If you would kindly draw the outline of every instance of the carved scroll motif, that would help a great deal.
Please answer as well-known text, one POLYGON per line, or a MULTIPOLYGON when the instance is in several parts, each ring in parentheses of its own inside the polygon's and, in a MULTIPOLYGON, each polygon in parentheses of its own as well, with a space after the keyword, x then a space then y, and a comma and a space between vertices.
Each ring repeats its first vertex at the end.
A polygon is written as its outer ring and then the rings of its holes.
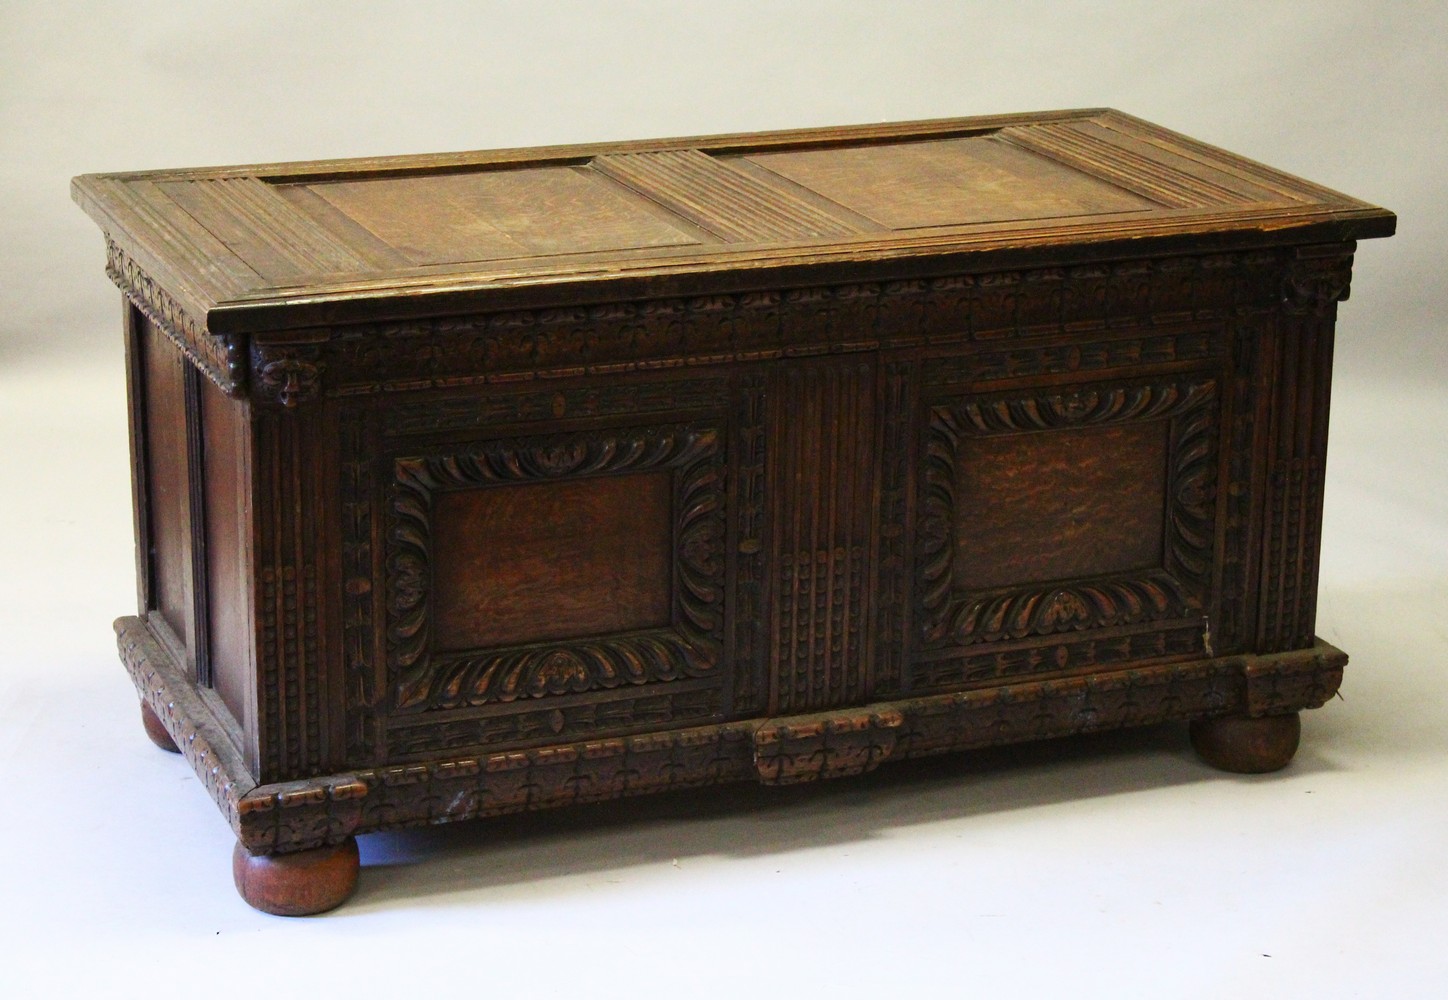
POLYGON ((1216 382, 1209 379, 1091 387, 940 405, 932 409, 926 434, 922 502, 921 549, 918 588, 920 638, 925 650, 945 650, 985 643, 1177 618, 1201 612, 1209 587, 1215 504, 1214 494, 1216 382), (1080 582, 1027 586, 975 593, 954 589, 956 474, 961 440, 967 436, 1042 431, 1146 420, 1170 420, 1166 523, 1163 566, 1157 569, 1080 582))
POLYGON ((691 678, 716 677, 720 672, 723 638, 725 466, 717 429, 701 425, 675 426, 493 442, 478 450, 459 454, 400 458, 394 462, 394 479, 388 493, 386 562, 388 663, 396 711, 414 712, 484 705, 691 678), (440 490, 545 481, 586 476, 672 469, 676 587, 673 625, 594 639, 540 643, 471 652, 439 654, 430 649, 431 513, 433 497, 440 490))

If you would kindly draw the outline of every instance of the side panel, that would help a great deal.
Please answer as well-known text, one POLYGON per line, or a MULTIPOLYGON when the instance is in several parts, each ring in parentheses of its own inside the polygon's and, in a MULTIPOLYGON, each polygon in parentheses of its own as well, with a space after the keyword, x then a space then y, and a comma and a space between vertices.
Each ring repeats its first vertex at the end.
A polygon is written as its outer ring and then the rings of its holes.
POLYGON ((739 388, 720 372, 702 371, 683 379, 667 376, 562 381, 546 388, 418 394, 376 406, 374 399, 338 406, 341 611, 348 766, 719 722, 731 714, 735 690, 757 690, 756 645, 732 625, 737 599, 727 575, 758 552, 758 516, 729 475, 742 467, 749 428, 730 413, 739 388))
POLYGON ((192 501, 189 477, 191 449, 188 439, 187 364, 181 352, 150 321, 136 317, 142 359, 137 367, 141 376, 140 407, 143 422, 142 481, 144 485, 148 611, 154 626, 158 619, 176 646, 176 653, 195 679, 198 668, 192 536, 192 501))
POLYGON ((254 730, 256 702, 255 665, 252 638, 254 634, 252 594, 249 582, 251 559, 250 433, 246 402, 228 398, 209 381, 200 382, 200 404, 202 448, 202 490, 204 513, 208 626, 208 664, 211 684, 226 707, 245 732, 254 730))

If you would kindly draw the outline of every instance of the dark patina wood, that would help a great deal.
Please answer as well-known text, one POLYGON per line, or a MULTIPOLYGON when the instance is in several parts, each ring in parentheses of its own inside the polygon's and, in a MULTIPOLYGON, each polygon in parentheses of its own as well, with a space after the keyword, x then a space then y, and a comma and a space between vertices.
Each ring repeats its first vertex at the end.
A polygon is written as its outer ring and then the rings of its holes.
POLYGON ((1392 214, 1113 111, 1087 111, 438 156, 83 176, 72 193, 106 232, 108 272, 125 293, 140 614, 117 621, 122 657, 139 688, 148 733, 186 755, 238 834, 237 886, 269 912, 317 912, 351 892, 357 833, 737 780, 784 784, 863 773, 888 760, 1123 726, 1189 719, 1202 757, 1232 771, 1283 767, 1296 748, 1296 714, 1333 696, 1347 657, 1313 635, 1334 315, 1348 291, 1355 240, 1392 234, 1392 214))

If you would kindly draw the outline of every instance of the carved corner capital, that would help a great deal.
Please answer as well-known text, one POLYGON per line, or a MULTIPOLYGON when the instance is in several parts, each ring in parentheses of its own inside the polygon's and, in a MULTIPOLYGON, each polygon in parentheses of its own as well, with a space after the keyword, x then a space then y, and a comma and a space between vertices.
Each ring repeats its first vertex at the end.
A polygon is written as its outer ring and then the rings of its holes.
POLYGON ((288 410, 317 399, 321 395, 323 363, 314 351, 290 347, 256 346, 251 353, 254 394, 259 401, 277 404, 288 410))
POLYGON ((1282 300, 1288 314, 1322 316, 1331 314, 1337 302, 1348 300, 1349 295, 1353 254, 1351 249, 1332 248, 1331 252, 1318 253, 1302 251, 1290 262, 1283 280, 1282 300))

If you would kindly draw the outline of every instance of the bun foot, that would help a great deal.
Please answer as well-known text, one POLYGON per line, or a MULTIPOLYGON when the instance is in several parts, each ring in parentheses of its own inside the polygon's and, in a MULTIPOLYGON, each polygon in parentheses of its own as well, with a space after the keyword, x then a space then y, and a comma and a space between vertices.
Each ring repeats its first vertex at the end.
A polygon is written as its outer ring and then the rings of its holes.
POLYGON ((1237 773, 1264 773, 1279 770, 1290 762, 1299 747, 1301 727, 1299 713, 1261 717, 1233 716, 1194 720, 1190 723, 1190 737, 1193 748, 1204 762, 1221 770, 1237 773))
POLYGON ((264 912, 285 916, 302 916, 319 913, 335 908, 349 898, 355 889, 359 868, 359 854, 355 836, 337 845, 285 854, 254 855, 238 842, 233 857, 233 875, 238 892, 249 905, 264 912))
POLYGON ((143 727, 150 740, 159 748, 174 753, 179 753, 180 749, 150 706, 144 701, 139 704, 143 727))

